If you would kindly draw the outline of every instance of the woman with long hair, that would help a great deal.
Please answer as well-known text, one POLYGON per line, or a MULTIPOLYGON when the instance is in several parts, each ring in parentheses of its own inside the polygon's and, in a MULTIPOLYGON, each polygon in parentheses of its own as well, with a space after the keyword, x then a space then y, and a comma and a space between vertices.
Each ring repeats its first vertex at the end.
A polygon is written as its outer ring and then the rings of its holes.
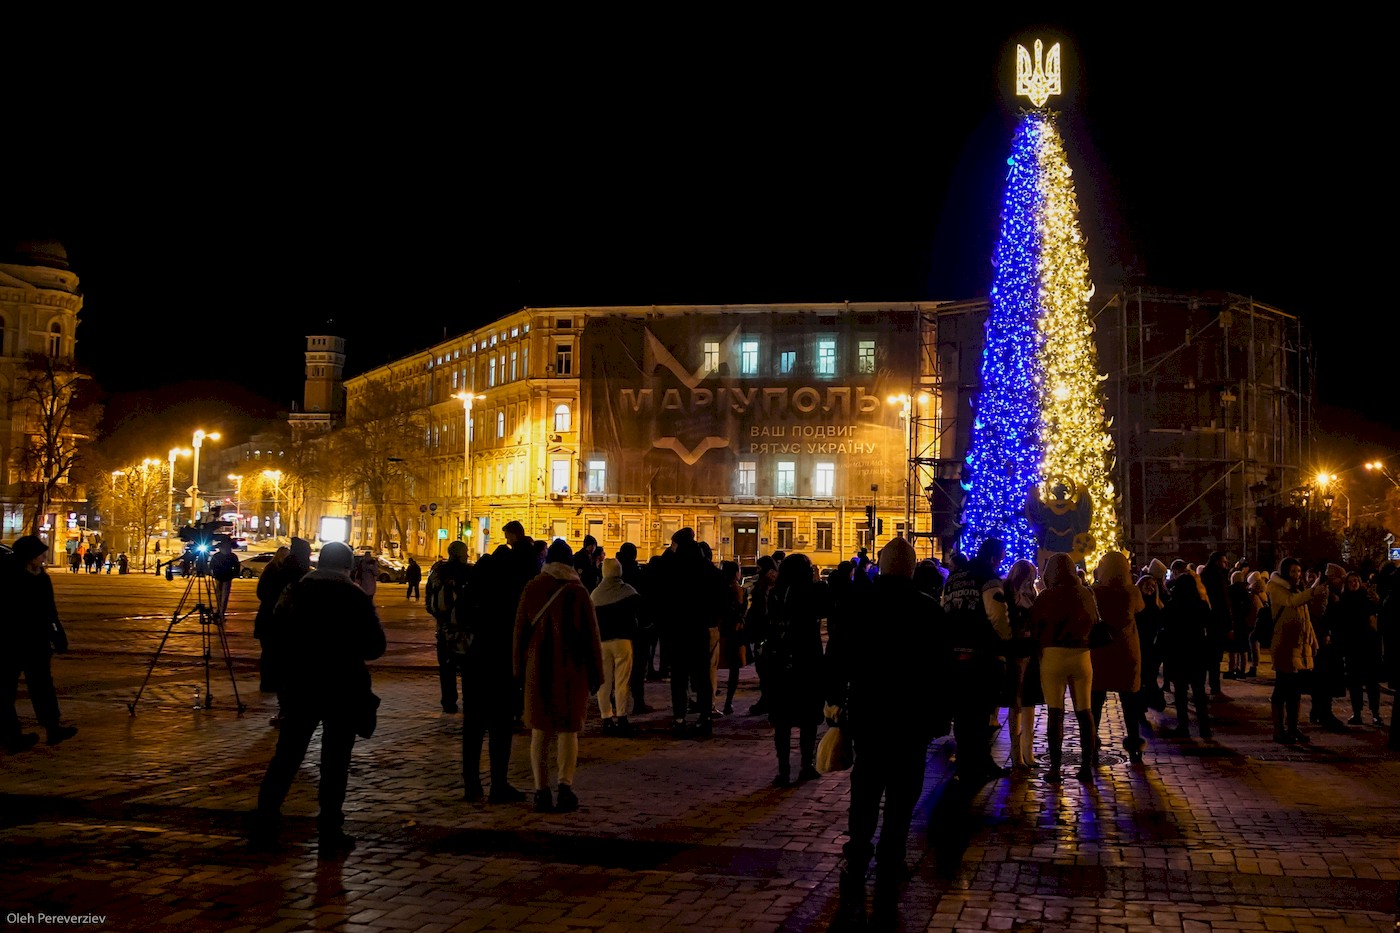
POLYGON ((1097 727, 1101 726, 1108 691, 1118 693, 1125 726, 1124 746, 1134 764, 1141 762, 1144 741, 1140 733, 1141 711, 1144 707, 1141 689, 1141 648, 1137 631, 1136 616, 1146 605, 1141 592, 1132 582, 1130 566, 1125 554, 1111 550, 1103 555, 1095 570, 1095 583, 1092 589, 1101 619, 1114 635, 1110 644, 1090 651, 1093 676, 1092 702, 1096 727, 1095 744, 1098 745, 1097 727))
POLYGON ((1012 635, 1007 667, 1006 703, 1010 728, 1012 769, 1021 772, 1033 771, 1037 766, 1033 751, 1035 707, 1045 703, 1040 683, 1039 653, 1032 635, 1031 610, 1037 596, 1036 583, 1039 572, 1030 560, 1018 560, 1012 566, 1003 585, 1004 602, 1012 635))
POLYGON ((1095 734, 1093 713, 1090 705, 1093 677, 1088 638, 1099 615, 1094 595, 1080 580, 1071 557, 1063 552, 1049 556, 1043 574, 1045 588, 1031 608, 1032 627, 1040 646, 1041 682, 1046 703, 1048 744, 1051 767, 1045 778, 1050 783, 1060 783, 1064 729, 1065 691, 1069 689, 1080 734, 1083 759, 1076 776, 1081 780, 1092 780, 1095 734))

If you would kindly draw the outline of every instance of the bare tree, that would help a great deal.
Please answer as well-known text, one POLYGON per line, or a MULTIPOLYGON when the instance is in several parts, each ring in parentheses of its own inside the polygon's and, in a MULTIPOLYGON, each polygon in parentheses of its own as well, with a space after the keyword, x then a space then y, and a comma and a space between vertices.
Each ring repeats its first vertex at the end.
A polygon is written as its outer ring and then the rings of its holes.
POLYGON ((361 524, 359 542, 381 550, 395 529, 403 541, 403 512, 412 489, 422 478, 410 466, 414 459, 410 454, 423 448, 426 422, 409 389, 384 383, 370 383, 347 412, 347 426, 332 436, 331 457, 358 507, 373 512, 373 540, 367 540, 361 524))
POLYGON ((84 446, 92 440, 101 413, 89 377, 72 364, 43 354, 30 352, 25 355, 24 364, 17 377, 11 401, 14 420, 22 426, 23 438, 16 451, 28 533, 38 535, 53 501, 76 501, 77 494, 59 497, 60 487, 76 488, 76 475, 84 446))
POLYGON ((166 504, 167 488, 162 461, 149 459, 124 470, 115 486, 117 491, 116 512, 127 531, 127 550, 131 550, 133 541, 140 541, 141 569, 146 570, 148 541, 157 530, 166 504))

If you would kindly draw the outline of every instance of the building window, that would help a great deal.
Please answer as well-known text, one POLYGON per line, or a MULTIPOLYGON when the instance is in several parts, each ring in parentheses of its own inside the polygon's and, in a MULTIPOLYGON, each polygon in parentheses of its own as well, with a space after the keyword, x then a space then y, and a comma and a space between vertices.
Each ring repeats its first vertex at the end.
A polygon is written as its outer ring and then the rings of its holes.
POLYGON ((518 361, 518 351, 512 350, 510 353, 510 380, 515 381, 518 377, 517 371, 518 361))
POLYGON ((796 494, 796 474, 794 461, 779 461, 777 465, 776 483, 775 494, 781 496, 791 496, 796 494))
POLYGON ((796 364, 796 350, 782 350, 779 355, 779 375, 789 375, 794 372, 796 364))
POLYGON ((556 375, 565 376, 572 374, 572 343, 561 343, 556 345, 556 358, 555 369, 556 375))
POLYGON ((61 351, 62 330, 60 324, 56 322, 51 325, 48 341, 48 354, 51 356, 58 356, 61 351))
POLYGON ((507 465, 506 474, 506 485, 504 490, 506 494, 515 494, 516 463, 512 462, 507 465))
POLYGON ((815 541, 814 550, 819 551, 832 551, 834 538, 833 533, 833 523, 829 521, 817 521, 815 524, 815 541))
POLYGON ((506 418, 504 409, 497 412, 497 439, 504 438, 505 434, 505 424, 506 418))
POLYGON ((718 371, 720 359, 719 346, 719 342, 703 342, 703 364, 704 372, 709 373, 714 373, 718 371))
POLYGON ((589 460, 587 471, 587 492, 591 494, 600 494, 606 492, 606 463, 602 460, 589 460))
POLYGON ((871 340, 862 340, 858 342, 857 372, 861 374, 874 374, 876 370, 875 361, 875 342, 871 340))
POLYGON ((823 376, 834 376, 836 372, 836 341, 832 339, 822 339, 818 341, 817 368, 817 374, 823 376))
POLYGON ((558 404, 554 411, 554 431, 557 433, 562 433, 570 430, 571 420, 571 413, 568 405, 564 404, 558 404))
POLYGON ((493 355, 489 358, 488 377, 488 386, 494 387, 496 384, 496 370, 497 362, 495 356, 493 355))
POLYGON ((751 376, 758 374, 758 367, 759 345, 757 341, 742 341, 741 346, 740 362, 742 375, 751 376))
POLYGON ((776 549, 786 551, 792 550, 794 546, 794 530, 795 522, 791 520, 778 520, 775 525, 776 529, 776 549))
POLYGON ((563 495, 568 493, 570 460, 562 459, 556 459, 551 462, 551 484, 550 488, 552 493, 563 495))
POLYGON ((813 495, 818 496, 829 497, 834 495, 835 464, 830 462, 820 462, 816 466, 813 495))
POLYGON ((740 496, 756 496, 756 461, 740 461, 738 468, 737 487, 736 493, 740 496))
POLYGON ((475 439, 474 436, 474 418, 468 418, 468 438, 469 442, 475 439))

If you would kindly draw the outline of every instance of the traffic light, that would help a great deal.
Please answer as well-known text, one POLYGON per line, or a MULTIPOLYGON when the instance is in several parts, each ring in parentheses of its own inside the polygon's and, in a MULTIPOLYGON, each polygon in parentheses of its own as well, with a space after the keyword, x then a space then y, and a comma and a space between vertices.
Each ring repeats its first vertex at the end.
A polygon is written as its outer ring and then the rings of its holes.
POLYGON ((883 535, 883 518, 877 518, 876 523, 876 529, 877 535, 883 535))
POLYGON ((875 505, 866 505, 865 510, 867 523, 867 527, 873 531, 876 524, 875 505))

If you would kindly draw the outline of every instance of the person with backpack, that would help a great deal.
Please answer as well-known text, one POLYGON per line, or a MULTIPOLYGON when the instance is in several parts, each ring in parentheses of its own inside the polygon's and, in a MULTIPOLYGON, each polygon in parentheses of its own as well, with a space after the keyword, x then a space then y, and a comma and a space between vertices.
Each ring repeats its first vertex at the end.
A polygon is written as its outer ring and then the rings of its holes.
POLYGON ((446 558, 438 561, 430 568, 425 589, 425 607, 435 620, 435 632, 440 690, 441 707, 444 713, 455 714, 459 712, 457 685, 457 678, 461 668, 459 649, 461 645, 461 634, 453 610, 466 591, 472 568, 468 561, 466 542, 458 540, 449 544, 446 558))

